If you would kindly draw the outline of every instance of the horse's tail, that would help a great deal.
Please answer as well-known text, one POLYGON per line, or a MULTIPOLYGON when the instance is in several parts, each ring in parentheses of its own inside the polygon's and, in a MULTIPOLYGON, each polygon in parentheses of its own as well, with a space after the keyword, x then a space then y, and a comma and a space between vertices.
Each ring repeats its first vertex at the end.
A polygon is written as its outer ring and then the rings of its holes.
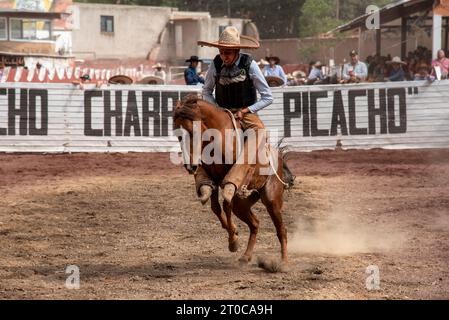
POLYGON ((283 165, 283 180, 286 185, 284 189, 289 190, 293 188, 295 184, 296 176, 294 175, 293 174, 288 166, 287 162, 289 158, 293 153, 289 150, 289 146, 287 145, 281 147, 282 143, 283 145, 284 138, 282 138, 277 144, 276 148, 279 150, 281 157, 283 165))

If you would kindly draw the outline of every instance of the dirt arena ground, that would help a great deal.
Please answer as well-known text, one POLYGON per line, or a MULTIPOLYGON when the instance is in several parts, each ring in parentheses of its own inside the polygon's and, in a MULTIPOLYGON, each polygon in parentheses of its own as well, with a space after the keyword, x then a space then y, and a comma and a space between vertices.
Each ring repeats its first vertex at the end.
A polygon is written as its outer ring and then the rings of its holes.
MULTIPOLYGON (((289 163, 298 177, 298 184, 285 197, 285 218, 289 232, 290 268, 289 272, 272 274, 258 269, 255 260, 250 266, 242 267, 236 262, 245 246, 248 234, 246 226, 238 223, 241 239, 239 255, 227 252, 227 236, 208 207, 202 207, 195 197, 193 179, 180 168, 172 165, 167 154, 45 155, 0 155, 0 299, 307 299, 449 299, 449 150, 403 151, 376 151, 320 152, 294 155, 289 163), (65 289, 65 267, 74 264, 80 268, 81 286, 79 290, 65 289), (380 273, 380 291, 366 290, 367 266, 378 266, 380 273)), ((264 257, 278 257, 279 246, 272 223, 264 209, 259 205, 256 211, 262 223, 255 254, 264 257)))

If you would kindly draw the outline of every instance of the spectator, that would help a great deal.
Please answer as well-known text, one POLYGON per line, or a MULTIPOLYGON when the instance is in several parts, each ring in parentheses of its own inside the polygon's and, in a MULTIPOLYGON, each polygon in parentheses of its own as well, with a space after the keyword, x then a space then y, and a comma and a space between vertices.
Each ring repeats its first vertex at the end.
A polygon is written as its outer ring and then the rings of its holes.
POLYGON ((359 59, 358 53, 355 49, 350 52, 351 62, 344 65, 343 72, 343 83, 356 83, 367 80, 368 75, 368 69, 365 63, 361 62, 359 59))
POLYGON ((386 76, 388 75, 388 71, 386 65, 386 57, 376 56, 373 68, 373 71, 370 76, 370 80, 374 82, 380 82, 384 81, 386 76))
MULTIPOLYGON (((433 61, 432 62, 432 68, 439 67, 440 67, 441 71, 441 78, 443 79, 447 79, 448 75, 449 67, 449 60, 447 57, 446 59, 445 51, 443 50, 439 50, 438 53, 438 58, 433 61)), ((432 75, 436 77, 435 69, 432 70, 432 75)))
POLYGON ((435 80, 435 77, 429 74, 429 68, 427 64, 423 62, 419 64, 417 69, 418 71, 418 72, 414 77, 414 81, 431 81, 431 82, 435 80))
POLYGON ((154 74, 155 77, 159 77, 159 78, 163 79, 164 83, 166 82, 166 74, 164 70, 163 71, 163 66, 159 63, 158 63, 151 68, 155 69, 154 74))
POLYGON ((322 72, 322 68, 323 66, 321 62, 319 61, 317 61, 317 62, 313 64, 312 68, 308 77, 308 83, 311 84, 315 83, 316 81, 320 81, 325 79, 325 77, 322 72))
POLYGON ((294 71, 292 74, 292 80, 288 81, 287 86, 299 86, 303 85, 307 82, 306 75, 303 71, 297 70, 299 71, 294 71))
POLYGON ((385 79, 387 81, 391 81, 395 82, 400 81, 405 81, 405 73, 402 65, 406 65, 406 63, 402 61, 399 57, 395 57, 391 60, 386 63, 392 66, 392 70, 390 71, 389 75, 390 76, 385 79))
POLYGON ((184 75, 186 84, 189 85, 193 85, 204 84, 205 81, 203 77, 202 77, 197 73, 197 69, 199 62, 203 62, 196 56, 191 56, 191 58, 185 61, 189 63, 190 63, 189 67, 186 69, 184 75))
POLYGON ((267 62, 268 61, 269 65, 265 66, 263 70, 263 73, 265 77, 277 77, 281 79, 282 79, 283 83, 287 85, 287 78, 283 69, 280 65, 280 61, 279 57, 273 56, 271 56, 266 58, 267 62))

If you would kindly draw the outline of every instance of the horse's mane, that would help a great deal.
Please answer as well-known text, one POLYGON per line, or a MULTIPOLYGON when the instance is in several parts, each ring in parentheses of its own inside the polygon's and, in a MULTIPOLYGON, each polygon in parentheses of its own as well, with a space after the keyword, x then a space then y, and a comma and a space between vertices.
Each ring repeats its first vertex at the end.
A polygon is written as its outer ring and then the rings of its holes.
POLYGON ((181 104, 182 106, 176 109, 174 115, 174 121, 178 120, 179 119, 183 119, 193 121, 195 120, 197 115, 194 110, 199 107, 198 106, 198 101, 201 100, 198 96, 193 94, 189 94, 182 100, 181 104))
POLYGON ((196 94, 188 94, 181 102, 181 107, 175 109, 174 116, 174 121, 178 120, 187 120, 194 121, 197 119, 197 115, 196 110, 201 106, 209 106, 215 109, 219 112, 224 112, 215 105, 214 105, 201 98, 196 94))

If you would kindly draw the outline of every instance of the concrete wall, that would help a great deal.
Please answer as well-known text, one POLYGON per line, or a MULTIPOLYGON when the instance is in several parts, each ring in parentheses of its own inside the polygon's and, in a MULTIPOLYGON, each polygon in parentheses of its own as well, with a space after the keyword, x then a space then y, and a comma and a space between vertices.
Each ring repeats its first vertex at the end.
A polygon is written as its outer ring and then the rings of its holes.
POLYGON ((212 18, 208 12, 187 12, 179 11, 175 8, 160 7, 90 4, 76 3, 72 36, 72 52, 76 57, 89 60, 94 59, 119 59, 148 58, 153 61, 167 62, 173 64, 183 64, 185 59, 193 55, 199 56, 203 58, 213 58, 217 53, 216 48, 197 47, 197 40, 216 41, 219 37, 220 26, 234 25, 242 32, 257 32, 256 28, 245 28, 249 20, 222 18, 212 18), (100 32, 101 15, 114 16, 114 34, 107 34, 100 32), (176 28, 182 28, 182 40, 177 50, 176 41, 176 28))
POLYGON ((158 41, 159 37, 169 22, 172 12, 177 9, 164 7, 133 6, 92 4, 76 3, 78 13, 74 24, 80 28, 74 28, 72 35, 73 53, 77 58, 94 59, 104 59, 111 58, 118 59, 146 57, 158 41), (101 32, 100 24, 102 15, 110 16, 114 16, 114 34, 107 34, 101 32))

